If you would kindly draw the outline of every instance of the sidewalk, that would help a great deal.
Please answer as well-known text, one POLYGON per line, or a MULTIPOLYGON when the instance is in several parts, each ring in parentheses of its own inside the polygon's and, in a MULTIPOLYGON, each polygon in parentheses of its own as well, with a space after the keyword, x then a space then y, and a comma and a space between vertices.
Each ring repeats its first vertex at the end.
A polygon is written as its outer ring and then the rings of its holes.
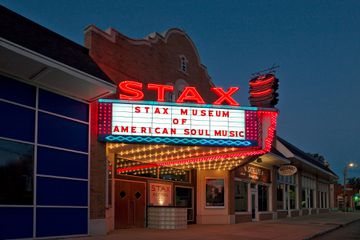
POLYGON ((311 239, 316 236, 321 234, 341 227, 355 221, 360 220, 360 212, 344 213, 341 212, 337 213, 334 212, 308 216, 270 221, 244 223, 229 225, 189 225, 188 229, 182 230, 169 230, 139 229, 128 229, 118 230, 106 236, 102 236, 81 238, 75 238, 78 240, 90 240, 94 239, 105 240, 116 240, 120 239, 131 240, 150 240, 154 239, 159 240, 215 240, 226 239, 233 240, 237 239, 260 240, 264 240, 269 239, 273 240, 278 239, 290 240, 311 239))

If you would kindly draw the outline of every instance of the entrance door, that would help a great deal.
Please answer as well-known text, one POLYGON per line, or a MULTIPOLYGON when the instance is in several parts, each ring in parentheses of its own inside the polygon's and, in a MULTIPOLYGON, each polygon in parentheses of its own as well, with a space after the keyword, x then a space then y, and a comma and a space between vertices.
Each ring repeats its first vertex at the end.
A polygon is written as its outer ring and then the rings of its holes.
POLYGON ((144 227, 145 225, 145 203, 146 195, 145 191, 146 187, 146 182, 137 182, 116 180, 115 183, 115 229, 123 228, 144 227))

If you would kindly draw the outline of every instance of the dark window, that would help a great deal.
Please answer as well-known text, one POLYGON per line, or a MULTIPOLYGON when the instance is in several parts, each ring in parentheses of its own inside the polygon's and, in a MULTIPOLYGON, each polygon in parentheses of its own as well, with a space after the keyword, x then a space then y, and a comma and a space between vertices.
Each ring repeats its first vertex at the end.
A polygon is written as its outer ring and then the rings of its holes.
POLYGON ((33 237, 33 212, 34 212, 32 207, 0 207, 0 239, 14 239, 27 238, 29 239, 33 237))
POLYGON ((1 98, 28 106, 35 107, 36 97, 36 89, 35 87, 21 82, 4 76, 0 75, 0 98, 1 98))
POLYGON ((176 187, 176 206, 180 206, 190 208, 192 208, 192 188, 176 187))
POLYGON ((309 190, 309 194, 310 192, 309 197, 309 208, 314 208, 314 190, 309 190))
POLYGON ((261 211, 267 211, 268 209, 268 187, 263 185, 258 185, 258 210, 261 211))
POLYGON ((187 215, 187 219, 188 221, 192 221, 194 220, 193 211, 193 205, 192 198, 193 192, 192 194, 193 189, 191 188, 180 187, 176 187, 175 190, 176 204, 174 205, 179 206, 186 207, 188 208, 187 215))
POLYGON ((59 176, 88 179, 88 155, 60 150, 43 147, 38 147, 37 158, 37 173, 39 174, 59 176))
POLYGON ((34 141, 35 123, 35 111, 30 109, 18 106, 13 104, 2 102, 0 101, 1 122, 0 127, 0 136, 20 140, 32 142, 34 141))
POLYGON ((89 108, 87 104, 66 97, 50 92, 40 89, 39 92, 39 108, 43 110, 55 113, 73 118, 84 121, 88 121, 88 110, 89 108))
POLYGON ((60 147, 84 152, 88 152, 88 125, 59 117, 52 115, 39 112, 39 126, 38 139, 41 144, 60 147))
POLYGON ((284 208, 284 186, 283 184, 279 184, 277 187, 277 210, 283 210, 284 208))
POLYGON ((188 73, 188 61, 186 57, 185 56, 181 56, 180 59, 181 63, 180 66, 180 70, 185 73, 188 73))
POLYGON ((244 182, 236 181, 235 182, 235 211, 239 211, 240 212, 244 211, 248 211, 248 184, 244 182))
POLYGON ((0 139, 0 204, 9 205, 33 205, 33 176, 34 154, 34 148, 32 145, 14 142, 0 139))
POLYGON ((88 234, 88 209, 86 208, 37 208, 37 214, 36 218, 37 224, 36 233, 36 237, 41 237, 58 236, 67 235, 88 234))
POLYGON ((296 207, 296 190, 295 186, 290 185, 289 187, 289 191, 290 205, 290 209, 295 209, 296 207))
POLYGON ((37 177, 37 204, 40 205, 66 206, 88 206, 88 182, 86 181, 73 180, 52 178, 48 177, 37 177))
POLYGON ((307 202, 306 195, 306 189, 302 189, 302 193, 301 204, 301 208, 307 208, 306 203, 307 202))

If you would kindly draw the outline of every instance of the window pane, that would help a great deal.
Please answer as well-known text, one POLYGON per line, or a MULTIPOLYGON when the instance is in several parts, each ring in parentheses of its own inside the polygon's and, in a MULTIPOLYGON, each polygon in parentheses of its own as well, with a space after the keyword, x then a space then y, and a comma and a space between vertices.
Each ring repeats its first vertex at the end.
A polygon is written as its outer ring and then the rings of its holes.
POLYGON ((63 236, 69 235, 88 234, 88 208, 37 208, 37 213, 36 220, 37 222, 36 237, 63 236))
POLYGON ((313 202, 314 198, 314 190, 310 190, 309 193, 310 191, 309 200, 309 208, 314 208, 314 204, 313 206, 314 200, 313 202))
POLYGON ((40 109, 59 114, 66 116, 84 121, 88 121, 88 105, 84 103, 63 96, 50 92, 40 89, 39 94, 39 107, 40 109))
POLYGON ((35 87, 16 80, 0 75, 0 98, 1 98, 28 106, 35 107, 36 92, 36 88, 35 87))
POLYGON ((279 184, 277 187, 277 210, 281 210, 284 209, 284 203, 283 190, 284 186, 283 184, 279 184))
POLYGON ((33 174, 34 152, 34 148, 32 145, 14 142, 0 139, 0 192, 1 190, 0 199, 0 204, 13 205, 32 205, 33 201, 33 174))
POLYGON ((40 174, 59 176, 88 179, 88 155, 76 153, 54 149, 43 147, 38 147, 37 156, 37 173, 40 174))
POLYGON ((14 139, 32 142, 34 141, 35 123, 35 111, 27 108, 22 107, 8 103, 2 102, 0 101, 1 122, 0 127, 0 136, 14 139))
POLYGON ((243 182, 235 181, 235 211, 248 211, 248 188, 248 184, 243 182))
POLYGON ((37 204, 40 205, 65 206, 88 206, 88 182, 84 181, 64 179, 51 178, 47 177, 37 177, 37 204))
POLYGON ((302 208, 306 208, 307 207, 306 204, 307 199, 306 198, 306 190, 304 189, 302 189, 302 199, 301 206, 302 208))
POLYGON ((55 146, 68 149, 76 150, 84 152, 88 152, 88 125, 59 117, 39 112, 39 122, 38 124, 39 128, 38 133, 38 137, 39 143, 52 146, 55 146))
POLYGON ((26 239, 24 238, 31 239, 33 236, 33 207, 0 207, 0 239, 26 239))
POLYGON ((268 192, 267 186, 259 185, 258 186, 258 207, 259 211, 267 211, 267 206, 268 196, 267 192, 268 192))
POLYGON ((296 207, 296 190, 295 186, 289 186, 289 191, 290 205, 290 209, 295 209, 296 207))
POLYGON ((190 208, 192 208, 192 188, 176 187, 175 192, 176 190, 176 206, 180 206, 190 208))

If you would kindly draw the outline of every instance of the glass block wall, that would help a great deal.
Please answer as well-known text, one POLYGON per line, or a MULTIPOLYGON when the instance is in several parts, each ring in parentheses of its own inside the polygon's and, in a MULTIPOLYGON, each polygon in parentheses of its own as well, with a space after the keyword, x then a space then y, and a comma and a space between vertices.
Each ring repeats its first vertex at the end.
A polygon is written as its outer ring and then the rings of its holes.
POLYGON ((73 235, 88 235, 89 167, 88 159, 89 147, 89 107, 87 103, 67 97, 0 75, 0 224, 1 228, 0 239, 58 237, 73 235))

